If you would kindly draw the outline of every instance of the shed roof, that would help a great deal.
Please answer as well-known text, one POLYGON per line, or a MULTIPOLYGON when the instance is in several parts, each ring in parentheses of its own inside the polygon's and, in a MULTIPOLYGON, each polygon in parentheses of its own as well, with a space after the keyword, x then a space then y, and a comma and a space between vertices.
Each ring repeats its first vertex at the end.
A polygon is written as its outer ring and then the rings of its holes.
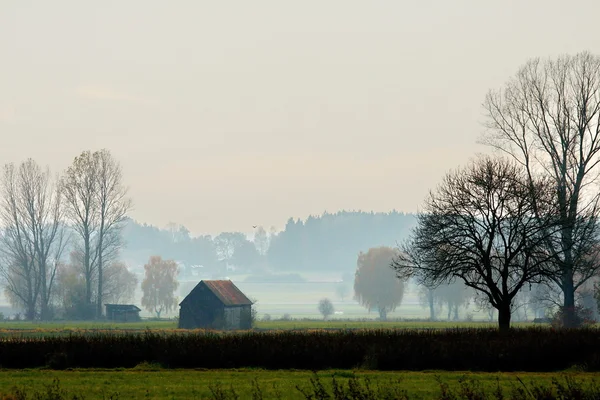
POLYGON ((235 286, 231 280, 201 280, 182 302, 183 303, 188 297, 192 295, 197 288, 201 285, 205 285, 225 306, 252 305, 253 303, 240 289, 235 286))
POLYGON ((135 305, 129 304, 105 304, 106 308, 111 310, 112 311, 126 312, 131 311, 141 311, 141 309, 135 305))

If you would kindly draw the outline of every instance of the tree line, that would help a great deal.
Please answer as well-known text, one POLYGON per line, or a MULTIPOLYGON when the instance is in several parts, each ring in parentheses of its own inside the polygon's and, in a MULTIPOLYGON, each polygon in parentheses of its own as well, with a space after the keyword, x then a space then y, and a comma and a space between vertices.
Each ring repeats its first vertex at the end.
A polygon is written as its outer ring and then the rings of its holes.
POLYGON ((50 320, 59 310, 68 315, 91 319, 102 315, 104 300, 117 301, 132 294, 137 280, 118 259, 119 251, 123 243, 121 231, 132 203, 124 186, 121 167, 108 150, 85 151, 75 158, 70 166, 61 174, 54 175, 31 159, 18 163, 5 164, 1 178, 0 217, 0 273, 6 295, 13 306, 23 309, 26 319, 50 320))
POLYGON ((395 247, 401 239, 408 237, 411 228, 415 225, 416 215, 397 211, 385 212, 341 211, 334 213, 324 213, 320 215, 312 215, 305 219, 289 218, 284 228, 280 231, 258 225, 250 237, 242 232, 224 232, 214 236, 207 235, 193 236, 185 226, 172 223, 162 229, 128 220, 122 232, 127 245, 123 250, 123 258, 141 266, 151 255, 158 254, 181 263, 184 275, 190 266, 201 265, 216 277, 225 275, 225 265, 232 265, 244 270, 259 273, 266 271, 281 273, 308 271, 320 271, 335 272, 341 275, 354 272, 357 254, 370 248, 383 245, 395 247))

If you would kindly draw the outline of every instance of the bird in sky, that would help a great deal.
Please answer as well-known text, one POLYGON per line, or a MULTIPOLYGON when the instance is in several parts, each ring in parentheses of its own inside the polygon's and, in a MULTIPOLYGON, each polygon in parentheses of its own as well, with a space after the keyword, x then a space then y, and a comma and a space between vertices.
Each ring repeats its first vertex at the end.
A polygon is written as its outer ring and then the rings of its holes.
POLYGON ((251 227, 255 228, 258 226, 254 225, 251 227))

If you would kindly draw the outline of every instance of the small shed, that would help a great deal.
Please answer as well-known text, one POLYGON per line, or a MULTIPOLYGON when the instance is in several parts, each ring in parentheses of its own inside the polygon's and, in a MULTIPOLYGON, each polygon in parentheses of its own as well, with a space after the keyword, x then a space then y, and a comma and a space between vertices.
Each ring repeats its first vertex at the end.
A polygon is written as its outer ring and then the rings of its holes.
POLYGON ((179 328, 186 329, 195 329, 199 328, 210 329, 251 329, 251 313, 252 301, 234 285, 231 280, 201 280, 183 300, 180 304, 179 323, 179 328))
POLYGON ((139 321, 140 319, 139 313, 141 310, 140 308, 134 305, 129 304, 105 304, 106 311, 106 315, 107 319, 111 321, 126 322, 139 321))

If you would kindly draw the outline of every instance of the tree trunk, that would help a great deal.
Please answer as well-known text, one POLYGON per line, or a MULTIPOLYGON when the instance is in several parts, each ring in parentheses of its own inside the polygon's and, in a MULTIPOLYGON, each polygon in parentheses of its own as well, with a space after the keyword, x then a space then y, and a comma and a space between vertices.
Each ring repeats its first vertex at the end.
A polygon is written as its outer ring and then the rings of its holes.
POLYGON ((498 322, 500 331, 508 331, 510 328, 511 316, 511 312, 510 301, 506 304, 502 303, 499 304, 498 313, 498 322))
POLYGON ((39 268, 40 286, 41 291, 40 296, 41 300, 40 309, 40 318, 43 322, 48 319, 48 301, 46 275, 46 266, 44 262, 40 262, 39 268))
POLYGON ((454 305, 454 319, 456 322, 459 318, 458 309, 458 305, 454 305))
POLYGON ((434 297, 434 291, 430 289, 428 291, 428 298, 430 315, 430 319, 431 321, 435 321, 435 316, 434 297))
POLYGON ((102 248, 102 236, 99 240, 98 257, 98 290, 97 297, 96 318, 100 320, 103 314, 102 305, 103 295, 102 297, 103 289, 103 271, 102 248))
POLYGON ((572 328, 576 326, 575 299, 575 294, 573 278, 571 271, 564 271, 566 272, 563 276, 563 282, 562 286, 564 299, 563 306, 563 326, 566 328, 572 328))
POLYGON ((384 308, 379 308, 379 310, 380 320, 384 321, 387 320, 387 310, 384 308))
MULTIPOLYGON (((86 285, 86 295, 85 299, 87 308, 92 304, 92 290, 91 286, 92 280, 91 265, 90 236, 86 228, 84 236, 84 265, 86 285)), ((85 317, 89 318, 90 316, 85 317)))
POLYGON ((560 267, 562 275, 561 279, 563 295, 563 327, 568 328, 575 327, 576 322, 575 313, 575 297, 573 269, 574 265, 572 250, 573 244, 573 226, 575 226, 576 222, 574 218, 570 218, 565 215, 564 214, 562 222, 563 229, 561 233, 562 235, 562 248, 564 252, 564 259, 560 267))
POLYGON ((33 321, 35 318, 35 303, 31 303, 26 305, 25 318, 27 320, 33 321))

